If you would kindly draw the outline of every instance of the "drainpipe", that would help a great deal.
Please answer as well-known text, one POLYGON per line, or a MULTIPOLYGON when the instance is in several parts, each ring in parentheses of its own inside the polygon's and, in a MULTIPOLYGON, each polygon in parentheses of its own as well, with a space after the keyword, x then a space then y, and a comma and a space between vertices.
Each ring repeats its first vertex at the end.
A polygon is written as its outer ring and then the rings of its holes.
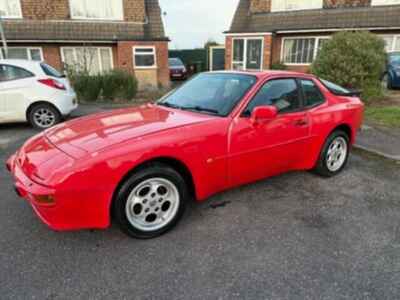
POLYGON ((0 11, 0 33, 3 45, 4 53, 4 58, 8 58, 8 48, 7 43, 3 26, 3 21, 2 17, 4 13, 3 11, 0 11))

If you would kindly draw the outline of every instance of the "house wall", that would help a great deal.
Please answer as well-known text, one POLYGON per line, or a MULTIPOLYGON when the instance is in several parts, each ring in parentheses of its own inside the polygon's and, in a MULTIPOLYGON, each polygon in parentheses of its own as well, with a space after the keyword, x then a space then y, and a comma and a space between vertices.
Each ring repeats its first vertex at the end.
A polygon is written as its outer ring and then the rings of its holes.
MULTIPOLYGON (((323 3, 323 8, 332 8, 351 7, 355 7, 370 6, 371 4, 371 0, 324 0, 323 3)), ((271 1, 273 0, 250 0, 250 13, 267 13, 271 11, 271 1)))
MULTIPOLYGON (((67 20, 71 19, 70 12, 69 0, 21 0, 21 6, 23 17, 24 19, 35 20, 67 20)), ((145 0, 123 0, 124 14, 124 20, 131 22, 142 22, 146 19, 145 0)))
POLYGON ((168 42, 146 42, 126 41, 124 42, 119 42, 118 45, 117 64, 120 68, 133 73, 136 75, 139 81, 139 88, 144 89, 148 87, 152 88, 156 88, 160 85, 167 88, 170 84, 168 57, 168 42), (134 67, 133 46, 156 46, 156 57, 157 67, 153 69, 135 69, 134 67))

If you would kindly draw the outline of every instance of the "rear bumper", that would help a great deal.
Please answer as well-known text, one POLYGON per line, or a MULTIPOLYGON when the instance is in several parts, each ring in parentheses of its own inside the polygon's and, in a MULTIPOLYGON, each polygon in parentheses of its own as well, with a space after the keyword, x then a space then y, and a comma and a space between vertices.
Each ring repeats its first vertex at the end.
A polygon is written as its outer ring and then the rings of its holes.
POLYGON ((78 108, 78 104, 77 97, 75 93, 66 93, 57 98, 54 103, 57 107, 60 112, 63 116, 67 116, 68 115, 73 111, 78 108))

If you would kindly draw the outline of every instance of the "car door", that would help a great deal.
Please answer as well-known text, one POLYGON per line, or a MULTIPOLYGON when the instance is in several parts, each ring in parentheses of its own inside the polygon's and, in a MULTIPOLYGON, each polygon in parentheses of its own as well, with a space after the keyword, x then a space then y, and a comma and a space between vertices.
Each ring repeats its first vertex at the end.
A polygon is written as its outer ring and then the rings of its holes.
POLYGON ((257 180, 293 169, 305 153, 309 134, 309 121, 307 113, 302 108, 302 95, 299 83, 296 78, 280 78, 267 81, 261 88, 245 109, 242 114, 233 121, 230 136, 230 144, 229 167, 230 181, 233 186, 257 180), (278 115, 275 119, 261 123, 253 123, 250 117, 255 108, 264 105, 275 105, 278 110, 278 115))
POLYGON ((4 64, 0 64, 0 122, 3 123, 5 122, 22 121, 26 120, 26 113, 27 101, 25 95, 29 94, 29 90, 32 86, 34 75, 30 72, 22 68, 4 64))

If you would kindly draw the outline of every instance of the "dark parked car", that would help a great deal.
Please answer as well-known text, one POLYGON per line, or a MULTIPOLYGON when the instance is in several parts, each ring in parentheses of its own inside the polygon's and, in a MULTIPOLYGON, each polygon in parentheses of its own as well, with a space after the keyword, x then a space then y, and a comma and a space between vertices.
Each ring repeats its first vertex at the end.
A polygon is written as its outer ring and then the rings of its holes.
POLYGON ((178 80, 176 79, 183 80, 187 78, 187 70, 183 62, 178 58, 170 58, 169 61, 170 76, 172 80, 178 80))
POLYGON ((396 88, 400 88, 400 52, 395 52, 388 54, 388 58, 387 69, 382 79, 382 84, 383 84, 385 88, 391 89, 396 88))

